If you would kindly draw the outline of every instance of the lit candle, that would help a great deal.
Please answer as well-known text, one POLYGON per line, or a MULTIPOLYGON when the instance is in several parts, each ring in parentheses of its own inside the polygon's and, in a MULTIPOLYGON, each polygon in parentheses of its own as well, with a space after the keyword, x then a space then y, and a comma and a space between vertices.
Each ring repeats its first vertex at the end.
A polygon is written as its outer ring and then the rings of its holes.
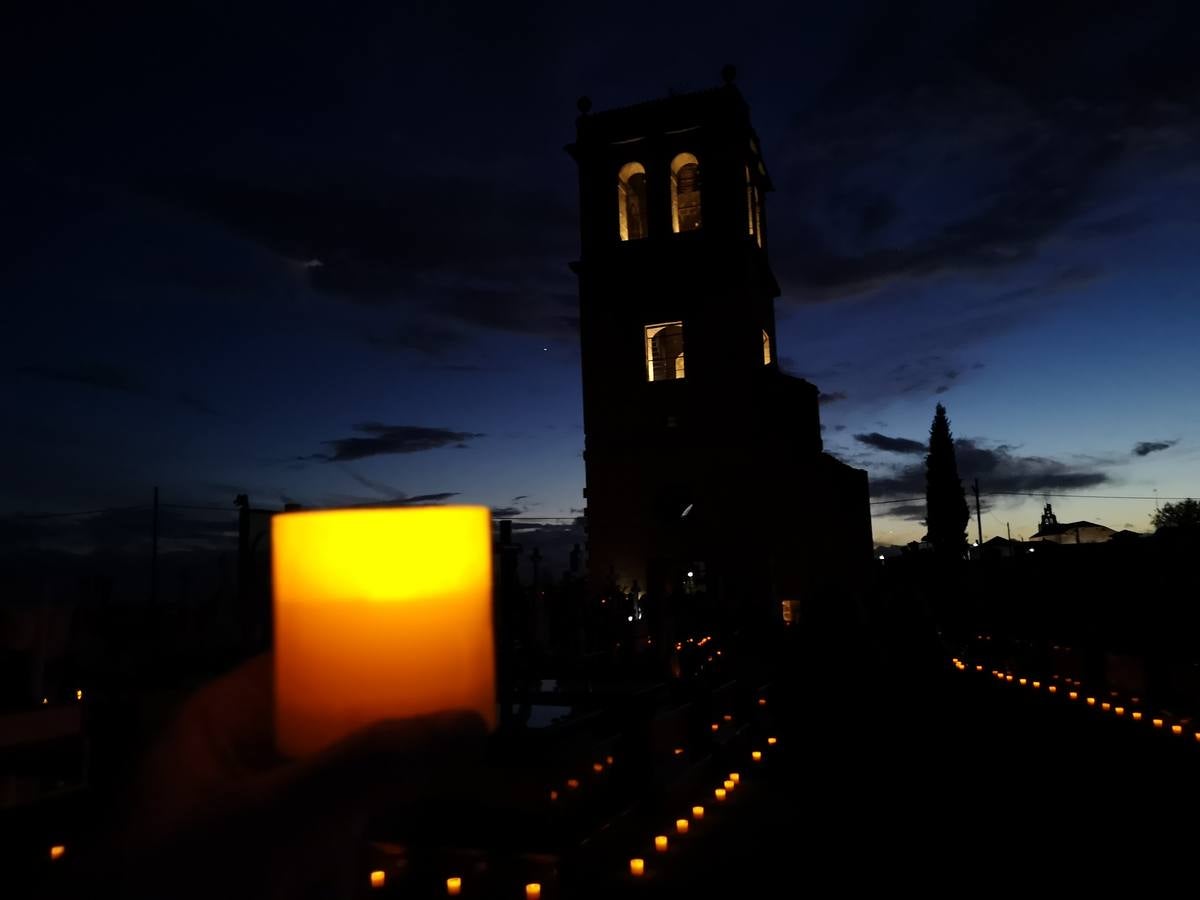
POLYGON ((1056 693, 1057 691, 1057 686, 1055 685, 1048 685, 1047 690, 1048 688, 1048 692, 1052 693, 1056 693))
POLYGON ((541 894, 541 883, 529 883, 525 885, 525 893, 527 900, 540 900, 541 894))
POLYGON ((275 725, 278 748, 289 757, 311 754, 370 722, 451 710, 476 711, 491 730, 496 724, 492 622, 491 528, 489 511, 483 507, 426 507, 295 512, 273 516, 271 536, 275 624, 275 725))
POLYGON ((76 699, 78 700, 82 700, 83 695, 83 691, 81 689, 77 689, 76 694, 76 699))
POLYGON ((461 894, 462 884, 462 878, 455 876, 447 878, 446 883, 446 888, 448 896, 457 896, 461 894))
POLYGON ((1014 677, 1010 674, 1006 674, 1004 679, 1008 682, 1012 682, 1014 677))
POLYGON ((766 706, 768 701, 764 698, 759 698, 757 702, 759 706, 766 706))
POLYGON ((567 780, 566 785, 568 788, 573 790, 578 788, 580 784, 579 779, 572 778, 567 780))
POLYGON ((644 874, 645 864, 644 859, 640 858, 632 858, 629 862, 629 868, 631 875, 638 878, 644 874))
POLYGON ((1200 742, 1200 732, 1194 732, 1194 737, 1197 742, 1200 742))
POLYGON ((720 802, 725 801, 726 797, 726 790, 723 788, 717 788, 714 792, 715 799, 720 802))
POLYGON ((1096 701, 1094 697, 1087 697, 1086 700, 1087 705, 1091 706, 1095 706, 1096 701))
POLYGON ((684 754, 684 748, 678 747, 673 750, 674 755, 678 756, 684 754))
POLYGON ((754 762, 760 762, 762 759, 762 752, 758 750, 753 750, 751 753, 751 757, 754 762))
POLYGON ((1111 710, 1111 704, 1108 702, 1102 702, 1101 705, 1102 710, 1107 711, 1111 710))
POLYGON ((735 785, 740 783, 740 774, 736 772, 732 772, 729 774, 729 778, 735 785))
POLYGON ((728 792, 732 792, 735 787, 735 782, 730 779, 726 779, 723 783, 724 789, 728 792))
POLYGON ((1131 714, 1132 719, 1139 722, 1142 718, 1142 712, 1134 710, 1131 714))
POLYGON ((610 766, 614 764, 615 758, 611 755, 607 755, 605 759, 606 764, 610 766))
POLYGON ((1114 712, 1119 716, 1123 716, 1125 712, 1125 708, 1121 706, 1116 706, 1114 712))
MULTIPOLYGON (((668 848, 668 837, 665 835, 658 835, 654 837, 655 848, 658 853, 665 853, 668 848)), ((685 822, 687 820, 680 820, 685 822)))
POLYGON ((712 732, 716 732, 719 730, 720 726, 719 724, 715 722, 711 724, 711 730, 712 732))
POLYGON ((1159 728, 1163 727, 1164 723, 1164 720, 1160 718, 1153 718, 1152 723, 1154 727, 1159 728))
POLYGON ((1181 724, 1175 724, 1171 726, 1171 730, 1173 734, 1180 735, 1184 732, 1181 724))
POLYGON ((733 718, 734 717, 730 714, 726 714, 722 717, 725 722, 732 722, 733 718))
POLYGON ((683 835, 688 833, 690 825, 689 820, 685 818, 677 819, 675 823, 677 834, 683 835))
POLYGON ((601 773, 604 769, 604 765, 598 762, 593 764, 593 771, 597 773, 601 773))
POLYGON ((1079 695, 1077 691, 1071 691, 1067 694, 1070 700, 1077 700, 1079 695))
POLYGON ((767 745, 775 745, 777 742, 777 738, 772 736, 767 738, 767 745))
POLYGON ((1023 686, 1026 685, 1027 681, 1026 678, 1021 677, 1023 678, 1019 678, 1019 684, 1023 686))
POLYGON ((51 860, 56 860, 60 859, 64 856, 66 849, 64 845, 54 845, 50 847, 49 854, 51 860))
MULTIPOLYGON (((703 820, 705 813, 705 807, 698 805, 692 807, 692 817, 698 820, 703 820)), ((686 821, 685 819, 680 821, 686 821)))
POLYGON ((1040 681, 1033 681, 1031 686, 1035 689, 1040 689, 1041 684, 1040 681))
POLYGON ((375 870, 370 873, 370 884, 372 888, 377 889, 381 888, 385 885, 386 877, 385 872, 381 870, 375 870))

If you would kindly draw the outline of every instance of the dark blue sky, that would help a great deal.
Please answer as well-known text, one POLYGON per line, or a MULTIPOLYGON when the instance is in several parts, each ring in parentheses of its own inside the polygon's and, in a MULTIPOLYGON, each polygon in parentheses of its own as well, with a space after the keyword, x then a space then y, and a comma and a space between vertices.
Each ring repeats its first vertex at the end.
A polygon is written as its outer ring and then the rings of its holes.
MULTIPOLYGON (((575 168, 561 147, 573 137, 576 97, 588 93, 598 109, 716 84, 722 63, 736 63, 777 189, 769 198, 771 259, 781 282, 779 352, 787 369, 821 386, 827 449, 869 470, 877 500, 922 495, 920 451, 936 401, 948 405, 966 478, 1036 496, 991 498, 984 535, 1033 532, 1044 493, 1198 495, 1200 160, 1199 16, 1185 4, 1069 5, 837 3, 586 8, 568 4, 254 6, 207 3, 31 12, 2 38, 7 136, 0 152, 6 184, 0 253, 6 422, 0 512, 38 513, 142 504, 155 484, 174 502, 226 506, 240 492, 260 505, 365 503, 443 494, 532 516, 576 516, 583 482, 575 284, 566 264, 577 252, 575 168)), ((1059 515, 1144 530, 1153 501, 1054 499, 1059 515)), ((877 542, 919 537, 922 508, 878 505, 877 542)))

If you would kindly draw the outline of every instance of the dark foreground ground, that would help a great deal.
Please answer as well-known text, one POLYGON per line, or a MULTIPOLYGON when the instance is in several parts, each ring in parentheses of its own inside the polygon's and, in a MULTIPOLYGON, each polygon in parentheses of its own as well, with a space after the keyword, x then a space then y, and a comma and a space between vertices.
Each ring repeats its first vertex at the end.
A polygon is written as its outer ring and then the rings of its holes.
POLYGON ((1094 891, 1145 894, 1195 889, 1200 747, 1189 727, 1181 736, 1086 706, 1059 693, 997 681, 989 674, 951 668, 865 672, 849 659, 839 666, 833 661, 794 694, 782 730, 787 753, 763 778, 751 778, 736 799, 735 816, 704 850, 661 883, 661 893, 706 896, 772 896, 816 890, 824 894, 910 891, 941 896, 1094 891))

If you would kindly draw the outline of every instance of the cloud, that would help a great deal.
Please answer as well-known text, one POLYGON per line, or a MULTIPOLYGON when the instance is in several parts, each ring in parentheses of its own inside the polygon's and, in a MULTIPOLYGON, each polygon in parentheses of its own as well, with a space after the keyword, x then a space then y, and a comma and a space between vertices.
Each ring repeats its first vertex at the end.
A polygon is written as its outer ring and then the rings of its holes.
POLYGON ((842 391, 834 391, 830 392, 820 392, 818 395, 818 401, 820 405, 825 405, 845 400, 847 399, 847 394, 842 391))
POLYGON ((492 514, 495 519, 509 519, 520 515, 526 510, 513 506, 492 507, 492 514))
POLYGON ((1168 441, 1143 441, 1136 444, 1133 449, 1132 453, 1139 457, 1144 457, 1156 452, 1164 451, 1174 446, 1179 441, 1175 440, 1168 441))
POLYGON ((1127 17, 1106 12, 1089 17, 1089 40, 1079 40, 1076 17, 1048 8, 1034 11, 1022 3, 975 6, 969 16, 948 16, 938 4, 899 8, 883 3, 869 14, 843 69, 793 121, 802 136, 772 168, 777 185, 793 202, 776 212, 775 255, 786 292, 811 301, 869 292, 903 280, 923 280, 951 272, 987 273, 1037 257, 1048 240, 1067 230, 1076 238, 1109 239, 1141 225, 1135 215, 1095 216, 1106 174, 1116 162, 1140 161, 1167 144, 1183 148, 1200 130, 1195 97, 1200 73, 1179 26, 1180 7, 1165 3, 1145 28, 1130 29, 1127 17))
MULTIPOLYGON (((345 462, 383 455, 415 453, 450 446, 465 446, 465 442, 485 435, 477 433, 452 431, 448 429, 405 425, 388 425, 376 422, 365 422, 352 426, 360 435, 322 442, 334 448, 332 453, 318 453, 301 459, 312 459, 330 462, 345 462)), ((357 480, 362 476, 352 476, 357 480)))
POLYGON ((48 381, 82 385, 94 388, 132 394, 146 394, 147 388, 143 381, 131 370, 127 368, 98 362, 90 362, 72 365, 22 365, 13 370, 15 374, 29 376, 48 381))
POLYGON ((854 435, 855 440, 867 446, 894 453, 924 455, 927 451, 927 445, 922 442, 901 437, 892 437, 876 432, 860 434, 854 435))
MULTIPOLYGON (((1036 493, 1090 488, 1110 482, 1110 475, 1097 468, 1081 467, 1048 457, 1017 455, 1009 445, 985 446, 981 441, 973 439, 957 439, 955 444, 958 469, 964 485, 978 477, 983 493, 999 492, 1036 493)), ((897 466, 872 468, 870 475, 871 494, 878 498, 923 496, 925 492, 925 467, 923 461, 897 466)))

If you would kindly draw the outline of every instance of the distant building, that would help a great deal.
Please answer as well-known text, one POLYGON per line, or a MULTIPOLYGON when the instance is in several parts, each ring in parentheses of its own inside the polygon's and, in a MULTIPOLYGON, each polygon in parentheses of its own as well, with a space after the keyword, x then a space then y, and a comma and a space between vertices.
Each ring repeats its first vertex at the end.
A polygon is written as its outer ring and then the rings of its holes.
POLYGON ((1035 541, 1046 541, 1061 544, 1087 544, 1108 542, 1116 532, 1106 526, 1084 520, 1059 524, 1053 512, 1051 504, 1047 503, 1044 507, 1039 530, 1029 539, 1035 541))
POLYGON ((795 613, 809 597, 837 595, 872 558, 867 475, 823 453, 816 385, 780 372, 773 303, 780 291, 769 262, 765 195, 773 188, 746 103, 727 69, 725 86, 595 114, 581 99, 576 141, 566 148, 580 168, 581 259, 572 265, 580 285, 589 571, 594 586, 659 596, 705 594, 718 610, 743 614, 755 608, 779 620, 784 600, 795 613))

